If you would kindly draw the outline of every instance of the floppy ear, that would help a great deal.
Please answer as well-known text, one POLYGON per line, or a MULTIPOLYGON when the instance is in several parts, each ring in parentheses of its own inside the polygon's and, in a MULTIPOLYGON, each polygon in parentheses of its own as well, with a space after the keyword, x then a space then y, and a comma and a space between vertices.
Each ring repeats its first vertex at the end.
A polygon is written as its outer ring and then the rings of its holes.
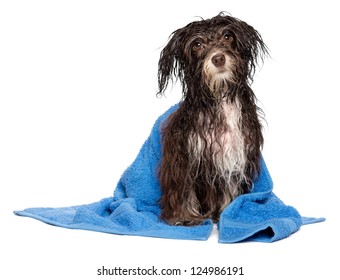
POLYGON ((183 42, 182 38, 183 31, 182 33, 180 29, 172 33, 171 37, 168 43, 161 52, 159 61, 158 66, 158 91, 157 95, 163 95, 168 85, 170 78, 173 83, 173 78, 183 80, 183 74, 181 70, 180 64, 181 50, 183 42))
POLYGON ((263 63, 263 61, 266 56, 270 54, 267 47, 263 41, 260 33, 251 26, 246 23, 242 21, 237 21, 239 22, 233 24, 234 33, 236 38, 237 44, 237 48, 238 48, 243 59, 247 60, 249 69, 248 68, 249 73, 248 74, 251 81, 255 72, 256 66, 260 59, 263 63))

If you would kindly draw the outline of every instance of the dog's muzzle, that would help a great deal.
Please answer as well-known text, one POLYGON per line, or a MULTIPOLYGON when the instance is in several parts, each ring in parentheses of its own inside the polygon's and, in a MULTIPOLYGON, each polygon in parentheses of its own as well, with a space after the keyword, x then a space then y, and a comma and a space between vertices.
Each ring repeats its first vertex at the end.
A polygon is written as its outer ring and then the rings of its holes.
POLYGON ((220 51, 215 51, 209 54, 205 60, 203 69, 205 82, 208 86, 210 90, 214 95, 217 93, 226 92, 228 85, 228 83, 233 81, 233 73, 235 62, 232 57, 220 51))

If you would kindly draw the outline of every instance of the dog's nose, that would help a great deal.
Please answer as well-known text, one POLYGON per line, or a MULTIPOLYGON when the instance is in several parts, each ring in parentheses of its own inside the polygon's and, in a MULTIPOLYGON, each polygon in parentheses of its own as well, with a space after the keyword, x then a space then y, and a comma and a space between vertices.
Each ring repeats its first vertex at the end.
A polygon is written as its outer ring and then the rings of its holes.
POLYGON ((224 54, 217 54, 213 56, 212 59, 211 58, 213 64, 217 67, 223 66, 224 65, 226 60, 224 54))

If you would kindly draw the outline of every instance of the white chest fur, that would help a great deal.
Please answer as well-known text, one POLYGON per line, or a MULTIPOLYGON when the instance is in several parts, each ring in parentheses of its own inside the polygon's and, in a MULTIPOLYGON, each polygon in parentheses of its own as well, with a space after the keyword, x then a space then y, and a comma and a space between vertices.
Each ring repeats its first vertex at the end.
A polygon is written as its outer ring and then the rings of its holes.
POLYGON ((223 108, 226 118, 227 131, 223 136, 222 143, 223 143, 221 159, 220 160, 224 170, 224 172, 228 172, 230 175, 234 172, 237 172, 243 174, 246 160, 245 155, 245 148, 243 135, 241 130, 241 126, 242 118, 241 110, 238 100, 232 104, 225 103, 223 108))
MULTIPOLYGON (((240 103, 236 100, 232 103, 225 101, 221 102, 221 106, 218 110, 218 116, 219 121, 214 123, 210 120, 204 119, 203 113, 198 120, 204 126, 208 127, 203 134, 201 133, 194 133, 190 136, 189 143, 189 147, 192 156, 193 166, 202 166, 202 164, 209 156, 213 163, 216 171, 214 176, 219 177, 223 177, 227 183, 231 181, 232 176, 236 175, 240 180, 244 178, 244 172, 246 160, 246 155, 244 139, 241 129, 242 117, 240 103), (220 127, 213 127, 217 124, 220 127)), ((196 172, 200 172, 198 169, 196 172)))

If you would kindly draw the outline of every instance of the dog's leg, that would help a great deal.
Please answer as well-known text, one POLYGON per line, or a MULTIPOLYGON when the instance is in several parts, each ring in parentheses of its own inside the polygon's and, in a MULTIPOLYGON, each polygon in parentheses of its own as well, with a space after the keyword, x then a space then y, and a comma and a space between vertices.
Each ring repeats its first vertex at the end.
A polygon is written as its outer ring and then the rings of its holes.
POLYGON ((164 181, 162 182, 163 194, 161 200, 161 210, 162 208, 161 218, 171 225, 195 225, 199 224, 207 218, 201 214, 200 204, 193 187, 185 186, 186 182, 182 182, 180 185, 174 184, 173 180, 168 186, 164 181))

